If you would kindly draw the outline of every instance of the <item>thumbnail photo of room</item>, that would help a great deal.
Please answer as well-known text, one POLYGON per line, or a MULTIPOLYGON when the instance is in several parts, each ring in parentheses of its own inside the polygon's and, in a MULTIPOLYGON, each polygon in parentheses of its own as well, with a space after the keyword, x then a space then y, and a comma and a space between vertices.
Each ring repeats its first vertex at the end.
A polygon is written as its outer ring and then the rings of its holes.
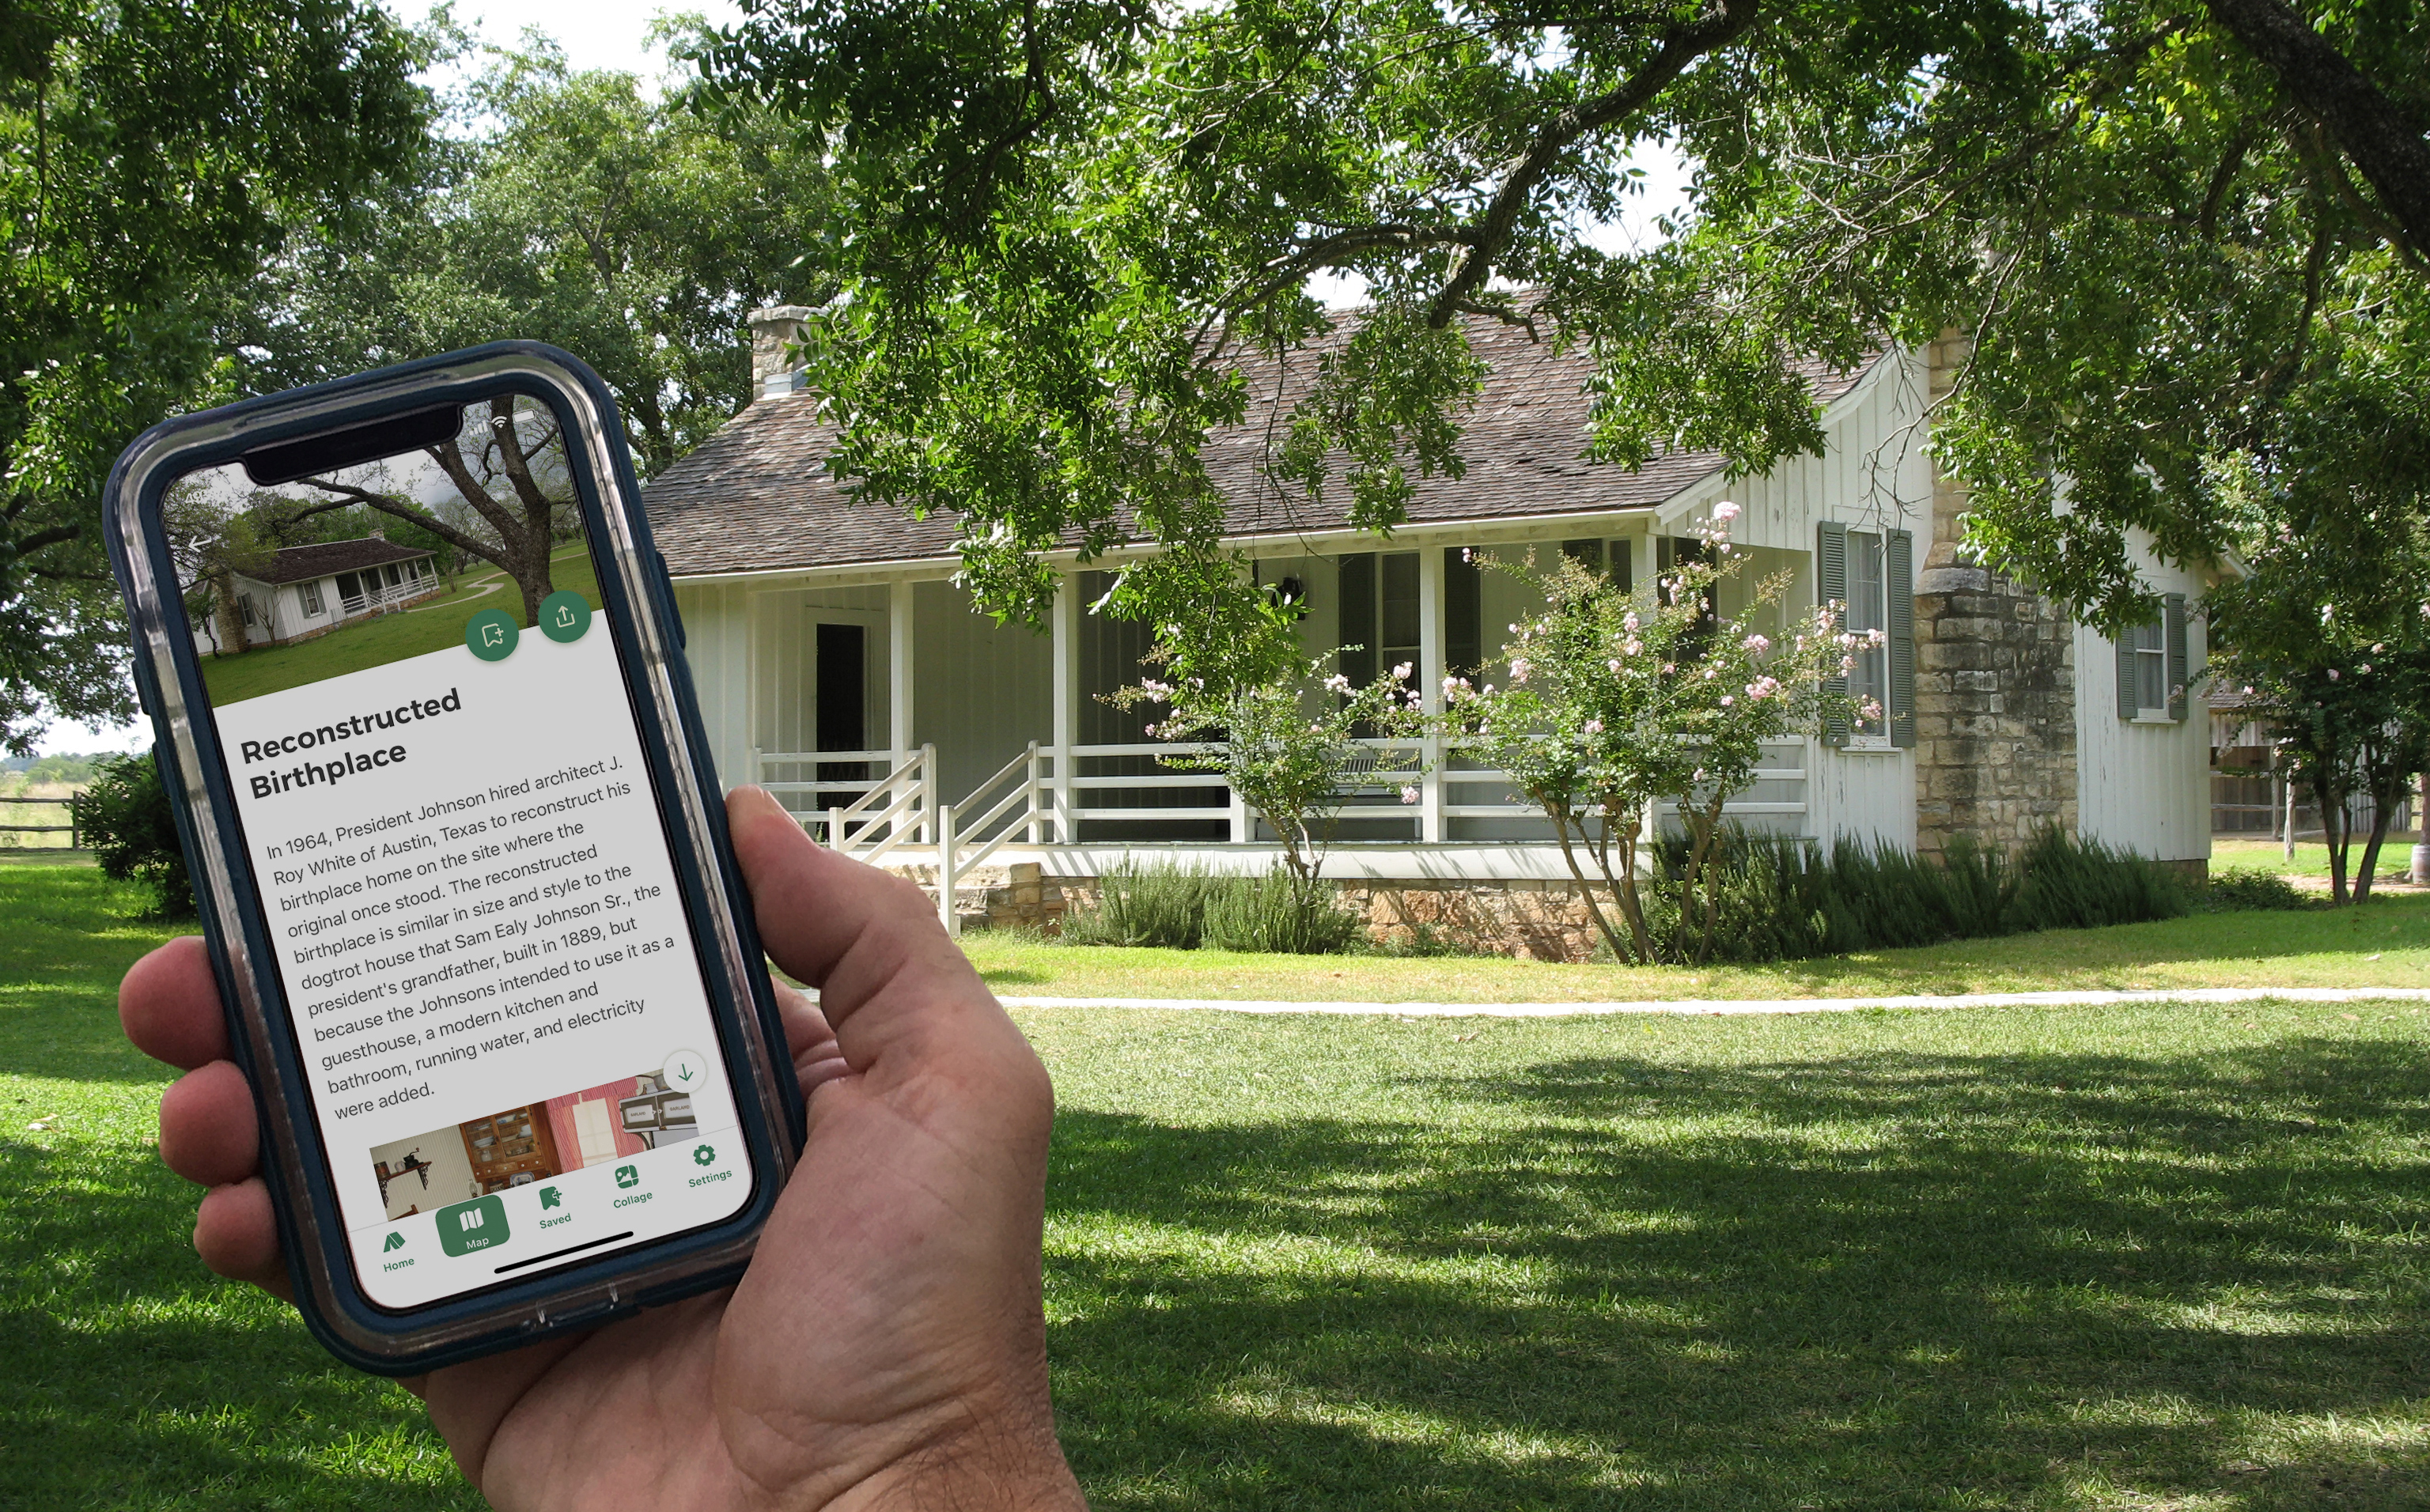
POLYGON ((498 1112, 372 1148, 370 1155, 388 1219, 391 1221, 698 1137, 690 1093, 669 1091, 659 1072, 651 1072, 498 1112))

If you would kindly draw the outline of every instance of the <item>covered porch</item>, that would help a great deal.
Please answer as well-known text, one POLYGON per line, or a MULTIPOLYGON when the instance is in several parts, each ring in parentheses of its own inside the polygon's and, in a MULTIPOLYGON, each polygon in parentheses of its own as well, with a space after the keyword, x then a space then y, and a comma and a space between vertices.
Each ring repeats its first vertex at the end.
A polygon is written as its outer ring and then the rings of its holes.
MULTIPOLYGON (((1144 737, 1151 716, 1113 708, 1103 696, 1141 677, 1149 628, 1087 613, 1110 584, 1112 563, 1065 564, 1049 626, 1000 625, 974 609, 942 560, 887 567, 746 575, 677 585, 711 739, 724 781, 766 786, 818 837, 873 861, 934 871, 943 895, 976 867, 1033 863, 1050 876, 1092 877, 1142 852, 1217 870, 1265 871, 1279 854, 1272 832, 1218 774, 1173 771, 1157 758, 1181 749, 1144 737)), ((1510 626, 1540 606, 1524 579, 1480 563, 1567 555, 1625 585, 1642 582, 1669 562, 1688 505, 1577 517, 1403 528, 1390 541, 1346 532, 1241 541, 1257 579, 1304 603, 1303 645, 1360 682, 1406 660, 1429 710, 1440 709, 1443 676, 1497 661, 1510 626)), ((1345 789, 1326 872, 1343 880, 1482 881, 1567 878, 1549 822, 1478 757, 1431 739, 1379 751, 1375 776, 1345 789), (1412 804, 1402 791, 1410 756, 1424 766, 1412 804)), ((1767 749, 1760 778, 1731 801, 1729 814, 1754 827, 1827 838, 1843 832, 1913 844, 1912 765, 1903 751, 1847 753, 1801 738, 1767 749)), ((1806 532, 1786 519, 1750 522, 1752 564, 1716 607, 1733 615, 1756 581, 1785 571, 1792 581, 1782 613, 1795 615, 1815 602, 1815 554, 1788 543, 1806 532)))

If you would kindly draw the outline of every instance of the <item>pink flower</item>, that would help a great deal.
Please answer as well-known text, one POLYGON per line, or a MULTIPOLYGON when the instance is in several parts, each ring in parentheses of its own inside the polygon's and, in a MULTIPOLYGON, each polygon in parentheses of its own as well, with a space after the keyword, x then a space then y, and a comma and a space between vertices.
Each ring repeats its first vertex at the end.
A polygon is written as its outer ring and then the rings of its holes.
POLYGON ((1329 690, 1339 694, 1348 694, 1351 687, 1350 681, 1344 674, 1337 673, 1323 679, 1323 686, 1329 690))
POLYGON ((1405 661, 1393 667, 1391 675, 1395 681, 1406 681, 1410 676, 1412 669, 1412 663, 1405 661))
POLYGON ((2330 669, 2327 673, 2328 679, 2334 682, 2339 680, 2340 674, 2338 671, 2335 669, 2330 669))
POLYGON ((1716 521, 1725 523, 1738 518, 1740 513, 1740 507, 1732 502, 1724 501, 1715 506, 1710 516, 1716 521))
POLYGON ((1725 694, 1720 700, 1720 705, 1724 707, 1732 706, 1735 702, 1735 696, 1725 694))
POLYGON ((1752 700, 1761 701, 1776 695, 1781 690, 1781 684, 1773 677, 1765 675, 1747 685, 1744 690, 1752 700))
POLYGON ((1582 726, 1584 733, 1590 735, 1595 735, 1603 732, 1604 726, 1600 719, 1590 719, 1582 726))
POLYGON ((1510 664, 1511 680, 1514 685, 1526 682, 1530 674, 1531 665, 1526 658, 1513 658, 1510 664))
POLYGON ((1404 786, 1400 790, 1400 800, 1405 805, 1416 805, 1420 800, 1420 789, 1414 786, 1404 786))
MULTIPOLYGON (((1616 658, 1606 661, 1607 672, 1616 675, 1622 671, 1622 662, 1616 658)), ((1635 641, 1623 649, 1629 651, 1633 655, 1635 651, 1635 641)))
POLYGON ((1767 637, 1758 633, 1748 635, 1742 643, 1744 649, 1760 656, 1770 649, 1772 643, 1767 637))
MULTIPOLYGON (((1635 635, 1640 628, 1640 621, 1636 612, 1632 610, 1625 614, 1623 621, 1623 628, 1629 635, 1635 635)), ((2430 605, 2424 605, 2424 614, 2430 614, 2430 605)))

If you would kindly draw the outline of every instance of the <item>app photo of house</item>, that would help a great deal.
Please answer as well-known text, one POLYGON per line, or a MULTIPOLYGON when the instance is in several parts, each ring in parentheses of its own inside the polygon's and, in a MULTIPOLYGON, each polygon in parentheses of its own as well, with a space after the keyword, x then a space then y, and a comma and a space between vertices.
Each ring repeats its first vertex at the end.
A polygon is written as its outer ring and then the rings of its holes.
MULTIPOLYGON (((234 621, 242 625, 248 647, 285 645, 322 635, 358 621, 425 601, 443 590, 434 552, 388 540, 383 530, 375 529, 360 539, 282 547, 247 571, 228 573, 225 590, 234 595, 234 621)), ((199 654, 220 654, 230 615, 216 613, 202 617, 192 630, 199 654)))

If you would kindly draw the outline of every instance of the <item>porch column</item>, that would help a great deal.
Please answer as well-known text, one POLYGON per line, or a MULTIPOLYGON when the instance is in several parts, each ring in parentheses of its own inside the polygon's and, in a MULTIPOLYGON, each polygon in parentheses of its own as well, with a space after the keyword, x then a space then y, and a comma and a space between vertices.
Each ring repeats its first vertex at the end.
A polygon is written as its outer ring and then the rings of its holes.
MULTIPOLYGON (((1440 542, 1430 541, 1419 547, 1421 635, 1419 677, 1423 709, 1431 715, 1441 709, 1441 683, 1446 674, 1443 617, 1443 549, 1440 542)), ((1420 783, 1420 840, 1429 843, 1440 842, 1445 838, 1444 788, 1440 768, 1444 751, 1442 740, 1429 733, 1422 748, 1428 767, 1420 783)))
POLYGON ((1078 586, 1073 573, 1059 573, 1051 623, 1052 688, 1052 729, 1051 751, 1054 763, 1055 840, 1067 845, 1076 842, 1076 824, 1072 820, 1078 739, 1077 723, 1078 586))
MULTIPOLYGON (((915 748, 913 661, 913 584, 906 578, 890 583, 889 601, 889 668, 890 770, 899 769, 910 756, 915 748)), ((923 828, 933 830, 936 814, 924 811, 917 821, 923 828)), ((933 772, 923 774, 933 781, 933 772)))

